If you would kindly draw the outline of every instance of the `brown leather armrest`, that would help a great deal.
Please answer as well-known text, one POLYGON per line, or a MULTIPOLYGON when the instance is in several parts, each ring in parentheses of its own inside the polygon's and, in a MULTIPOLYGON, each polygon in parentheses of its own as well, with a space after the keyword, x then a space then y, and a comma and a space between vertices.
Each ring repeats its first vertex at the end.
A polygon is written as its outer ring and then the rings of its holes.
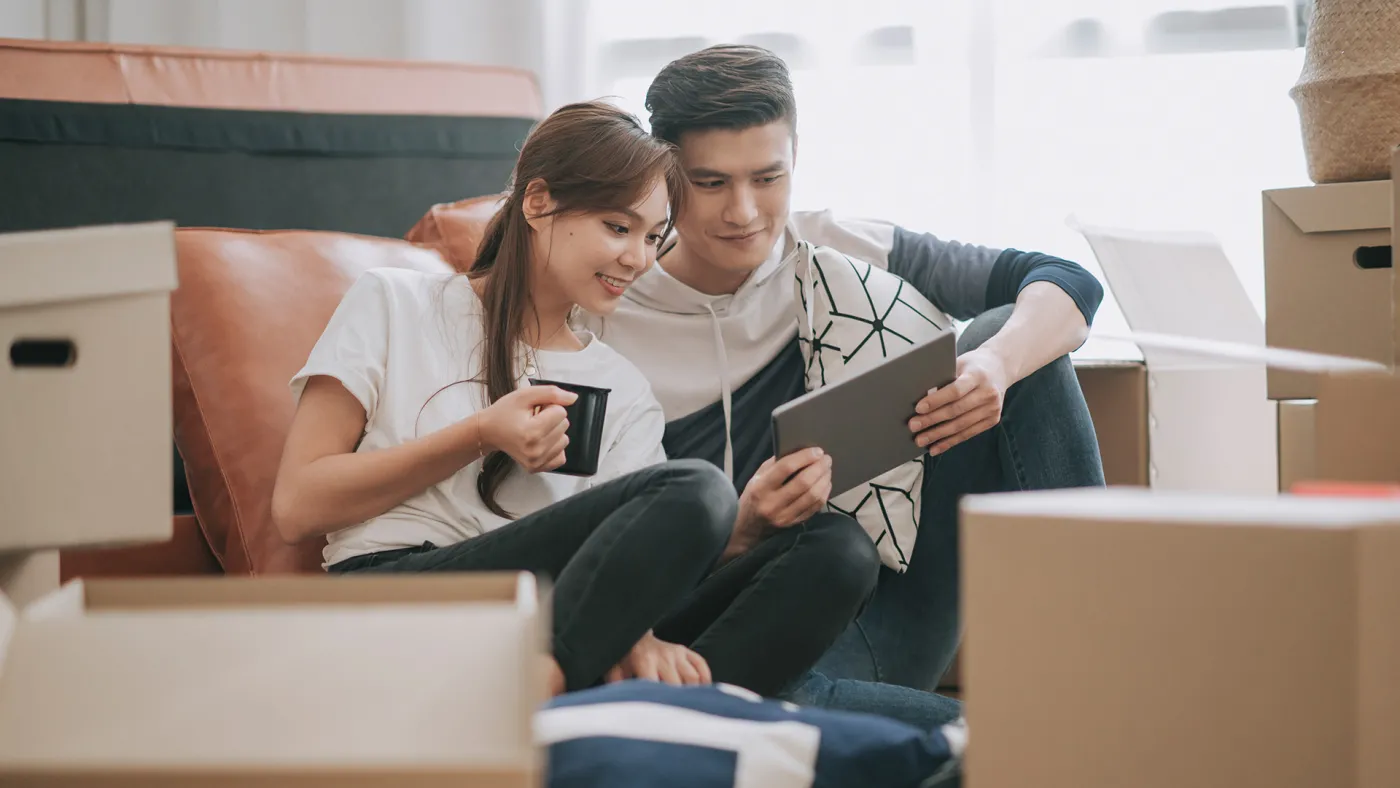
POLYGON ((62 551, 60 555, 60 573, 63 582, 78 577, 176 576, 191 575, 222 574, 223 570, 210 550, 196 517, 191 514, 173 517, 173 537, 169 542, 118 548, 74 549, 62 551))

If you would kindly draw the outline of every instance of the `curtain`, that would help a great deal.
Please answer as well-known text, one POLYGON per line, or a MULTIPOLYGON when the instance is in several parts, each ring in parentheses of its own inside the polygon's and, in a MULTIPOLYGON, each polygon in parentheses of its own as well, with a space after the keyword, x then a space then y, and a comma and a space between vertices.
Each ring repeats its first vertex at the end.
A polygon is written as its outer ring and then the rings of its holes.
MULTIPOLYGON (((1144 229, 1187 229, 1219 236, 1257 308, 1264 310, 1259 191, 1307 183, 1297 112, 1287 94, 1302 65, 1304 0, 1207 0, 754 0, 713 0, 704 4, 664 4, 635 0, 590 0, 587 16, 589 95, 612 94, 644 117, 644 89, 660 66, 681 54, 718 42, 753 42, 773 48, 792 65, 798 94, 800 146, 793 207, 831 208, 843 214, 878 217, 965 241, 1043 251, 1096 267, 1087 244, 1065 222, 1071 214, 1086 222, 1144 229)), ((1101 315, 1121 321, 1110 301, 1101 315)))

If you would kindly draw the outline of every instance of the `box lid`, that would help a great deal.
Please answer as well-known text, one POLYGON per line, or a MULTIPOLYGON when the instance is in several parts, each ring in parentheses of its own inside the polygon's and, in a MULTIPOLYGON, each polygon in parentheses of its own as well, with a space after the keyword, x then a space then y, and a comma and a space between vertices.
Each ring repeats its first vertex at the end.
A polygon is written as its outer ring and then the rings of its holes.
POLYGON ((1328 184, 1264 191, 1264 197, 1271 201, 1304 233, 1385 229, 1391 226, 1392 180, 1328 184))
POLYGON ((173 230, 175 226, 169 222, 146 223, 21 232, 0 235, 0 308, 7 308, 173 290, 178 282, 173 230))
MULTIPOLYGON (((1071 225, 1085 236, 1132 331, 1173 332, 1209 340, 1263 344, 1265 340, 1264 324, 1218 239, 1206 233, 1175 231, 1144 231, 1094 225, 1072 218, 1071 225)), ((1140 348, 1149 367, 1161 368, 1176 361, 1171 354, 1149 346, 1140 348)))
POLYGON ((253 608, 353 605, 361 609, 374 606, 478 602, 505 603, 533 616, 538 610, 538 591, 534 577, 527 573, 492 572, 431 575, 362 575, 351 578, 329 578, 317 575, 283 575, 260 577, 117 578, 76 579, 23 609, 23 618, 31 619, 150 610, 253 608))
POLYGON ((1080 489, 976 495, 964 499, 963 512, 976 515, 1075 521, 1083 523, 1137 521, 1157 523, 1340 529, 1380 525, 1400 527, 1400 500, 1315 498, 1286 495, 1240 495, 1152 490, 1124 487, 1101 489, 1080 489))
POLYGON ((1225 360, 1263 365, 1268 368, 1283 369, 1320 374, 1388 374, 1391 368, 1383 363, 1370 360, 1242 342, 1225 341, 1147 331, 1130 331, 1121 333, 1100 335, 1100 340, 1132 343, 1144 349, 1167 350, 1180 359, 1225 360))

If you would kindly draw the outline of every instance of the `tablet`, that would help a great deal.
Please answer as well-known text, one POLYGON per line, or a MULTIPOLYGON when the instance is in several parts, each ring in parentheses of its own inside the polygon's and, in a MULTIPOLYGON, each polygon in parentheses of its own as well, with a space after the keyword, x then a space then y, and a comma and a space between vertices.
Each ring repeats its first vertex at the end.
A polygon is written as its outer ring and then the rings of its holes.
POLYGON ((934 338, 857 375, 807 393, 773 410, 772 419, 775 457, 781 457, 803 448, 819 447, 833 458, 832 498, 840 495, 923 454, 907 422, 916 415, 915 406, 934 388, 949 384, 956 378, 956 334, 947 329, 934 338))

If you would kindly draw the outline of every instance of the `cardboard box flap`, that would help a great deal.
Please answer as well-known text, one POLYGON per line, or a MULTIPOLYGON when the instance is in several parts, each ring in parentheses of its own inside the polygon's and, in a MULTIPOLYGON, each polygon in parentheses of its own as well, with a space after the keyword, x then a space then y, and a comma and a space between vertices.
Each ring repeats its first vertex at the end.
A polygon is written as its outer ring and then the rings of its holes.
POLYGON ((240 784, 274 776, 287 785, 357 784, 370 774, 396 785, 454 785, 469 777, 491 787, 535 785, 540 758, 531 736, 532 713, 544 699, 541 660, 544 622, 533 577, 523 572, 429 577, 299 576, 236 579, 76 581, 29 607, 15 625, 0 680, 0 781, 97 779, 111 785, 240 784))
POLYGON ((1376 361, 1274 347, 1258 344, 1212 340, 1150 332, 1133 331, 1123 334, 1099 337, 1102 339, 1134 343, 1141 347, 1168 350, 1182 357, 1199 357, 1203 362, 1226 359, 1247 363, 1257 363, 1272 368, 1327 374, 1389 373, 1389 367, 1376 361))
POLYGON ((510 605, 523 614, 535 614, 538 609, 538 593, 534 576, 528 573, 494 572, 427 575, 361 575, 349 577, 290 575, 262 577, 151 578, 72 580, 60 589, 24 608, 24 617, 32 621, 95 613, 103 614, 152 610, 297 608, 352 605, 360 609, 382 605, 418 605, 444 603, 492 602, 510 605))
POLYGON ((1390 228, 1392 222, 1391 207, 1392 182, 1387 180, 1331 184, 1264 191, 1264 198, 1272 202, 1304 233, 1369 230, 1390 228))
MULTIPOLYGON (((1154 488, 1252 492, 1277 491, 1276 417, 1267 397, 1267 372, 1261 363, 1189 354, 1143 343, 1139 347, 1147 363, 1150 455, 1149 482, 1154 488), (1215 444, 1223 439, 1231 445, 1231 452, 1220 452, 1215 444)), ((1070 222, 1088 241, 1121 307, 1128 326, 1135 332, 1182 332, 1198 339, 1264 345, 1265 325, 1219 241, 1209 233, 1135 230, 1090 226, 1071 218, 1070 222)))
POLYGON ((11 645, 4 682, 0 680, 0 775, 30 770, 63 772, 82 768, 229 769, 251 766, 304 769, 373 767, 522 768, 533 760, 529 671, 538 671, 536 621, 505 605, 459 604, 370 609, 332 608, 318 609, 138 612, 21 623, 11 645))
MULTIPOLYGON (((1087 240, 1132 331, 1177 332, 1205 339, 1264 344, 1265 325, 1217 238, 1198 232, 1151 232, 1088 225, 1072 218, 1070 222, 1087 240)), ((1143 349, 1148 364, 1160 367, 1164 360, 1143 349)))
POLYGON ((27 306, 124 295, 172 291, 178 283, 173 231, 175 226, 169 222, 149 223, 24 232, 0 235, 0 308, 27 306), (125 247, 120 255, 127 263, 119 266, 111 264, 114 246, 125 247))
POLYGON ((1071 521, 1080 523, 1138 521, 1145 523, 1164 523, 1321 528, 1343 528, 1376 525, 1400 525, 1400 500, 1315 498, 1283 495, 1236 495, 1209 493, 1157 491, 1123 487, 1098 490, 1062 490, 967 496, 964 500, 963 513, 981 516, 1026 517, 1054 521, 1071 521))

